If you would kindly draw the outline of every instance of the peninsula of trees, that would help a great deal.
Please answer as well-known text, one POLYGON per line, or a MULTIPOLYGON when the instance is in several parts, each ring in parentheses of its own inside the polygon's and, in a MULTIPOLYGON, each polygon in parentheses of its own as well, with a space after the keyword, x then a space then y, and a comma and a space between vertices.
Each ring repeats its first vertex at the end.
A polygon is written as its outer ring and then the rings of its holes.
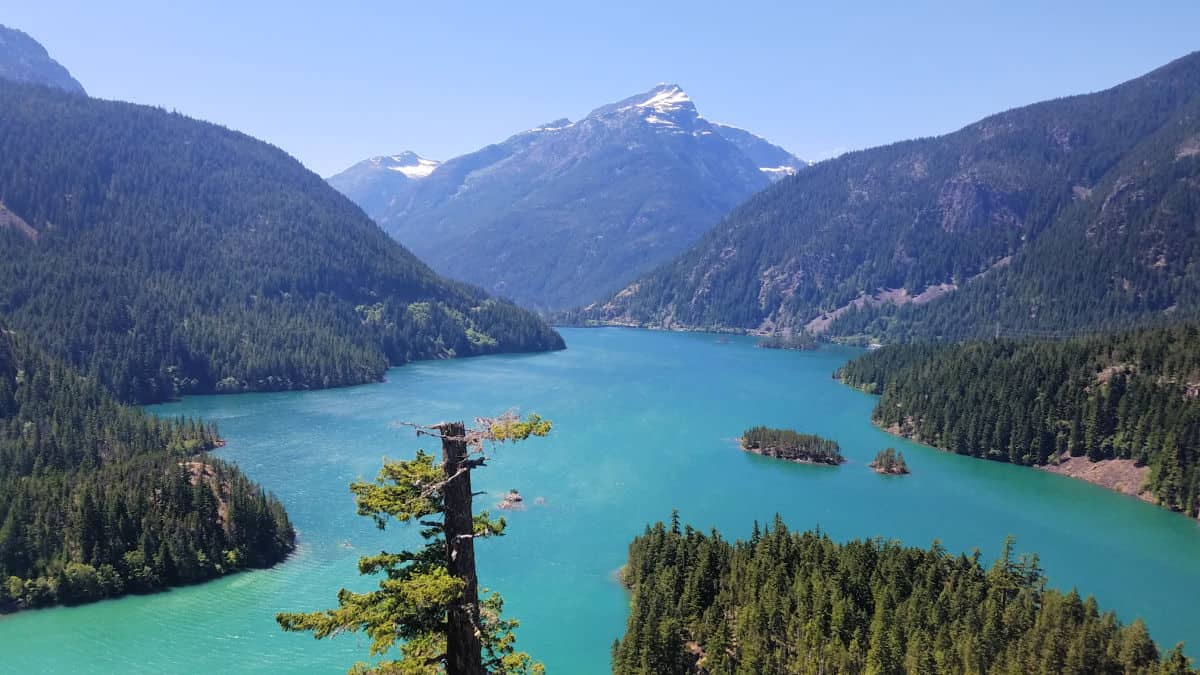
POLYGON ((990 569, 982 566, 979 554, 954 556, 936 544, 927 550, 879 540, 836 543, 823 533, 791 533, 777 517, 770 529, 731 544, 714 531, 707 535, 680 525, 676 515, 669 527, 660 522, 632 542, 622 579, 633 592, 625 636, 613 644, 613 672, 617 675, 772 675, 790 673, 924 673, 1193 674, 1181 645, 1162 653, 1140 620, 1124 625, 1092 599, 1048 589, 1036 555, 1014 557, 1011 539, 990 569))
POLYGON ((816 435, 802 434, 792 430, 778 429, 757 426, 746 430, 740 440, 742 448, 747 451, 769 457, 800 463, 809 463, 837 465, 845 461, 836 442, 816 435))
POLYGON ((1094 462, 1117 460, 1145 469, 1144 489, 1153 500, 1166 508, 1196 516, 1200 505, 1200 348, 1200 327, 1192 323, 1056 342, 1006 340, 945 345, 900 345, 886 347, 854 359, 838 372, 844 382, 882 396, 872 418, 887 430, 960 454, 1025 465, 1052 465, 1075 456, 1094 462))
POLYGON ((29 345, 25 339, 0 328, 0 612, 61 603, 74 604, 201 581, 246 568, 269 566, 283 559, 293 548, 294 532, 281 504, 232 465, 201 455, 219 443, 215 428, 190 420, 165 421, 114 402, 99 386, 29 345))

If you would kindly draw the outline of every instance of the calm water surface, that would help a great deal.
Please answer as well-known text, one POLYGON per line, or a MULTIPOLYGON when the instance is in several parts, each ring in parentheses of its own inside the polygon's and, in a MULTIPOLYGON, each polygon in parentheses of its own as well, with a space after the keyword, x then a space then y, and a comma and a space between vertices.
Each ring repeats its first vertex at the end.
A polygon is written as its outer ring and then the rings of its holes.
POLYGON ((366 518, 357 517, 346 484, 375 474, 383 457, 404 458, 432 443, 392 426, 396 420, 431 422, 495 413, 516 405, 554 420, 554 436, 503 449, 474 479, 486 507, 511 487, 546 504, 508 515, 509 535, 481 545, 482 583, 505 594, 507 614, 520 618, 519 645, 547 664, 550 674, 608 674, 610 644, 623 631, 628 599, 612 579, 633 536, 677 507, 686 522, 744 537, 755 519, 768 522, 778 511, 793 528, 820 527, 838 539, 882 536, 925 547, 937 538, 953 552, 980 548, 990 559, 1008 533, 1015 534, 1021 551, 1038 551, 1052 584, 1094 595, 1126 621, 1141 615, 1163 644, 1188 639, 1193 655, 1200 649, 1200 528, 1192 521, 1102 489, 1043 472, 949 455, 890 437, 869 424, 874 398, 841 386, 829 374, 856 352, 838 347, 807 353, 753 349, 753 340, 617 329, 565 330, 567 352, 414 364, 392 370, 386 383, 332 391, 192 398, 153 409, 161 415, 198 415, 217 422, 230 444, 218 452, 281 497, 299 531, 299 551, 283 565, 162 594, 18 614, 0 620, 0 672, 341 672, 366 654, 368 641, 354 636, 322 641, 276 629, 275 611, 328 608, 340 586, 366 591, 372 584, 356 575, 357 556, 413 543, 414 533, 398 528, 379 533, 366 518), (838 468, 794 465, 740 453, 732 439, 755 423, 787 427, 835 438, 850 461, 838 468), (914 474, 904 477, 879 477, 865 466, 877 450, 890 445, 902 449, 914 474))

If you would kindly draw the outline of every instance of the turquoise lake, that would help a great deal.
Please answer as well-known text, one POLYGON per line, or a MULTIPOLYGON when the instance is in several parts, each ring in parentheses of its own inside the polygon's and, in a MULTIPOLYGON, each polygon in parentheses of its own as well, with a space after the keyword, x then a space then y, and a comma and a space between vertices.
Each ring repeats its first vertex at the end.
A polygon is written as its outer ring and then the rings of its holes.
POLYGON ((556 674, 609 674, 609 649, 624 627, 628 597, 613 579, 632 537, 678 508, 684 522, 739 538, 779 512, 793 529, 820 528, 837 539, 884 536, 924 547, 936 539, 953 552, 979 548, 990 562, 1007 534, 1016 535, 1018 551, 1037 551, 1052 585, 1094 595, 1127 622, 1141 615, 1161 645, 1187 640, 1191 654, 1200 654, 1200 526, 1188 519, 1097 487, 1043 472, 946 454, 891 437, 869 423, 875 398, 842 386, 830 374, 857 351, 836 346, 805 353, 755 349, 751 338, 614 329, 568 329, 566 352, 410 364, 390 371, 386 383, 318 392, 201 397, 152 408, 159 415, 197 415, 217 422, 229 444, 216 455, 235 462, 283 500, 299 532, 299 549, 285 564, 189 588, 78 607, 25 612, 0 619, 0 671, 17 673, 340 672, 367 655, 368 640, 352 635, 322 641, 277 630, 274 612, 332 607, 338 587, 366 590, 373 584, 355 573, 358 556, 412 544, 416 533, 397 526, 380 533, 367 518, 357 517, 347 483, 375 475, 383 457, 402 458, 435 444, 393 424, 400 419, 425 423, 499 413, 513 406, 554 420, 552 437, 500 448, 490 465, 474 473, 478 507, 491 507, 509 487, 546 503, 508 514, 508 535, 480 545, 480 580, 506 597, 506 614, 520 619, 519 644, 556 674), (733 441, 745 427, 760 424, 793 428, 835 438, 849 461, 838 468, 796 465, 744 454, 733 441), (865 464, 887 445, 903 450, 913 473, 903 477, 876 476, 865 464))

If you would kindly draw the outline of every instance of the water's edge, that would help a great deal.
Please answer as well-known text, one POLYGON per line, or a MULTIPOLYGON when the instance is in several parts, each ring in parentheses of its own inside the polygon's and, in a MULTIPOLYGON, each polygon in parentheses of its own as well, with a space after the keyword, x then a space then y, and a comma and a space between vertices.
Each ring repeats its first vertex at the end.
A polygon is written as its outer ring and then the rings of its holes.
POLYGON ((27 611, 0 618, 0 646, 7 667, 24 672, 336 672, 366 658, 368 641, 357 635, 322 641, 277 630, 274 612, 332 607, 339 587, 366 591, 373 583, 355 574, 358 556, 412 545, 416 532, 399 526, 382 532, 356 514, 347 483, 375 475, 384 456, 405 457, 430 444, 392 426, 395 420, 467 419, 517 406, 555 421, 552 437, 504 449, 475 476, 478 509, 489 508, 511 487, 546 504, 506 514, 507 536, 479 545, 482 583, 505 594, 507 615, 520 619, 519 647, 545 663, 550 673, 607 674, 609 645, 624 631, 629 596, 612 578, 634 536, 678 507, 683 521, 736 538, 779 513, 793 530, 819 527, 837 540, 880 536, 923 547, 937 540, 950 551, 979 550, 994 557, 1007 533, 1016 535, 1018 551, 1038 551, 1052 587, 1094 595, 1125 622, 1141 615, 1162 646, 1187 638, 1194 654, 1200 626, 1200 531, 1192 521, 1082 481, 949 453, 891 436, 869 422, 876 397, 845 386, 829 374, 858 350, 828 345, 813 353, 755 349, 753 337, 592 328, 563 330, 571 347, 567 351, 413 363, 389 371, 386 382, 333 390, 195 397, 152 408, 157 415, 196 415, 218 423, 229 444, 214 455, 232 462, 283 500, 299 532, 297 551, 282 565, 148 596, 135 596, 78 607, 27 611), (756 424, 797 429, 838 440, 848 461, 838 468, 792 464, 744 453, 728 440, 756 424), (903 451, 913 473, 898 480, 866 468, 877 451, 889 445, 903 451))

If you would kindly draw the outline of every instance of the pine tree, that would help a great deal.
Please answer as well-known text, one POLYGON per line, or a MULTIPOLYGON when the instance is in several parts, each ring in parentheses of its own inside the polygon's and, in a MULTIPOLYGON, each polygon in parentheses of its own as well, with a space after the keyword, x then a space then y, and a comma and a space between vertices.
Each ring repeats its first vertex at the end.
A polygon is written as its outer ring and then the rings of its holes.
POLYGON ((418 550, 365 556, 358 561, 360 574, 384 574, 378 590, 358 594, 344 589, 338 593, 339 608, 309 613, 278 613, 277 623, 286 631, 311 631, 318 640, 343 632, 364 632, 372 639, 370 654, 374 657, 388 652, 401 640, 399 659, 370 666, 359 663, 352 672, 418 675, 521 675, 543 673, 542 666, 514 648, 516 621, 501 618, 502 600, 496 593, 480 601, 474 550, 474 539, 504 534, 504 519, 492 520, 486 512, 475 514, 472 505, 471 472, 486 463, 485 445, 526 440, 532 436, 547 436, 552 424, 536 415, 523 419, 510 414, 497 418, 477 420, 479 427, 467 430, 461 421, 417 428, 418 434, 440 438, 444 457, 439 465, 430 454, 420 450, 412 460, 385 463, 374 483, 352 483, 359 514, 372 517, 381 530, 392 520, 420 525, 425 545, 418 550))

